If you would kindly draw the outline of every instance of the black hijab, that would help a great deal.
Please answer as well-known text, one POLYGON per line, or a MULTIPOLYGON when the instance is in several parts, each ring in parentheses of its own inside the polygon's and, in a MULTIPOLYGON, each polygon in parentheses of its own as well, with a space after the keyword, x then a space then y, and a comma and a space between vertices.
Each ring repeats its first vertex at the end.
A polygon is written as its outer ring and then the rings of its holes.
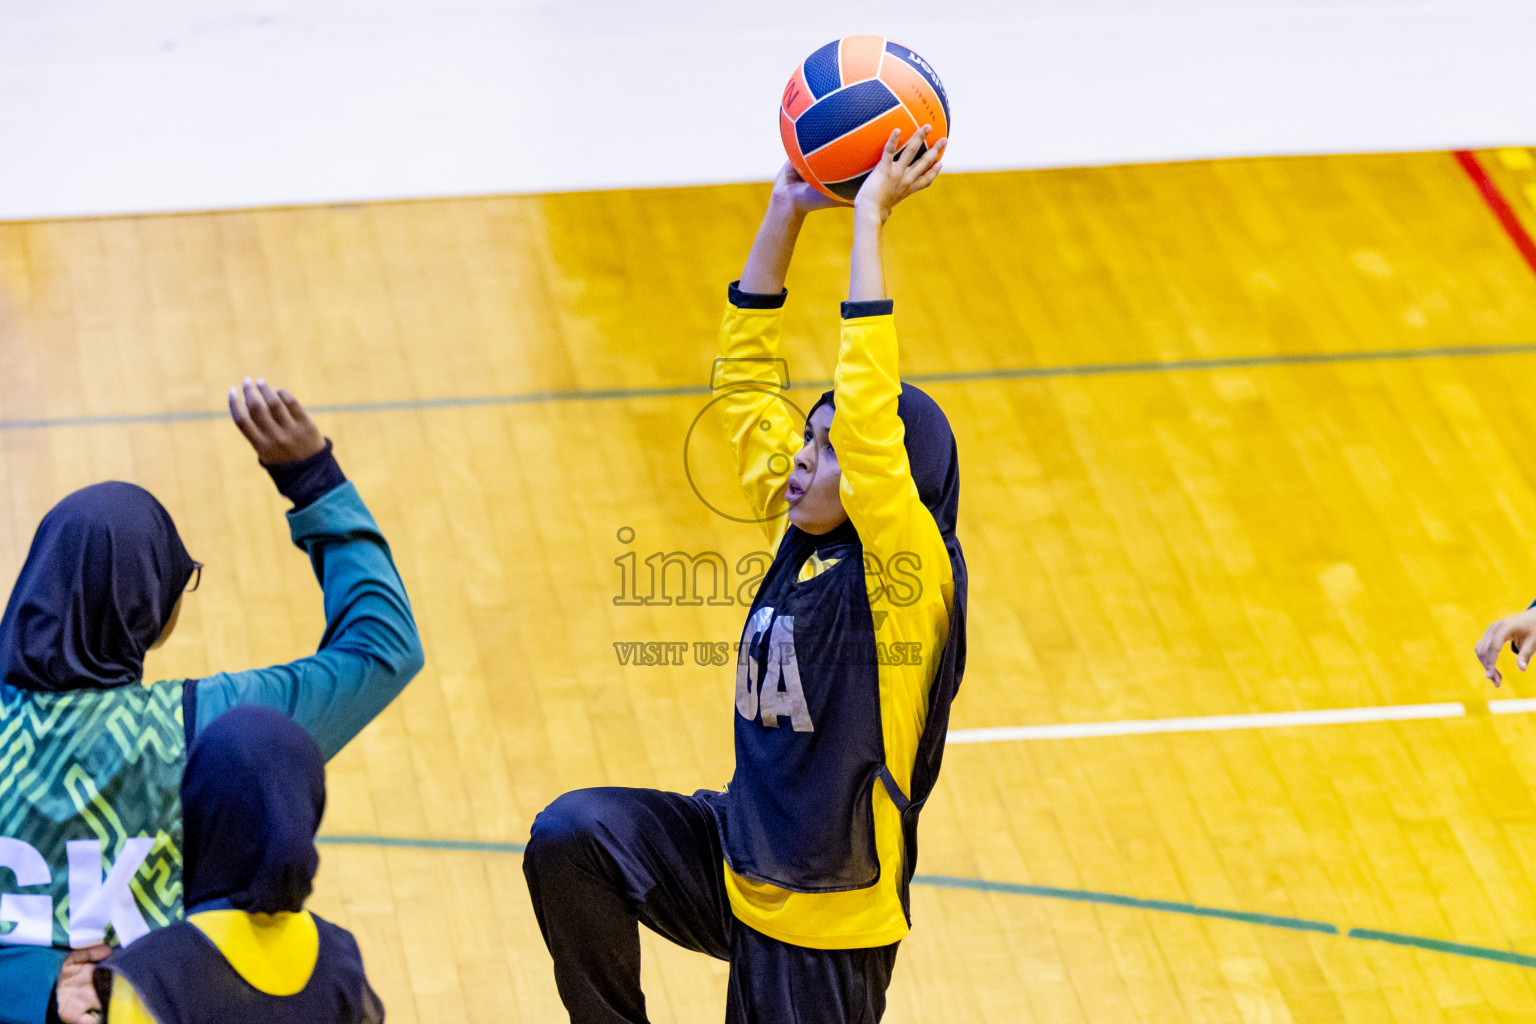
MULTIPOLYGON (((944 540, 951 561, 954 589, 949 632, 929 693, 929 712, 913 768, 909 806, 902 816, 906 843, 905 880, 909 884, 917 862, 917 816, 932 790, 940 771, 951 707, 965 669, 968 572, 956 531, 959 503, 959 469, 957 444, 946 416, 930 396, 912 384, 904 383, 898 401, 898 415, 904 426, 904 444, 919 497, 933 517, 944 540)), ((822 404, 835 405, 833 391, 827 391, 809 411, 812 416, 822 404)), ((907 910, 907 890, 903 885, 903 908, 907 910)))
MULTIPOLYGON (((898 416, 904 425, 904 442, 912 476, 921 500, 935 520, 949 553, 955 582, 955 606, 963 611, 967 590, 966 566, 956 531, 959 502, 959 473, 957 444, 946 416, 936 402, 925 392, 910 383, 904 383, 898 401, 898 416)), ((807 416, 808 421, 823 404, 835 407, 835 392, 827 391, 814 403, 807 416)))
POLYGON ((209 904, 264 914, 300 911, 312 889, 319 858, 314 842, 325 806, 324 758, 314 740, 287 716, 271 708, 250 705, 238 707, 213 720, 197 737, 188 758, 181 789, 184 830, 184 904, 189 914, 209 904))
POLYGON ((141 680, 144 654, 162 632, 195 566, 168 512, 146 489, 124 482, 105 482, 80 489, 59 502, 41 521, 0 623, 0 675, 5 683, 25 690, 54 692, 129 685, 141 680))

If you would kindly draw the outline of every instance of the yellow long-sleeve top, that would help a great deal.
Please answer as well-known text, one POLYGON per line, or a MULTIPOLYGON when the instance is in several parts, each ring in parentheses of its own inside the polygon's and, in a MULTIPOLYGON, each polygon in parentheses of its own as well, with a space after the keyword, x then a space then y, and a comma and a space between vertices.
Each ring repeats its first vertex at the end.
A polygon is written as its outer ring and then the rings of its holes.
MULTIPOLYGON (((899 415, 898 342, 892 314, 844 319, 834 387, 836 408, 829 436, 841 469, 840 496, 862 545, 876 643, 885 651, 920 651, 920 658, 884 658, 878 668, 880 714, 887 768, 903 793, 909 794, 914 762, 927 715, 929 692, 947 636, 954 593, 951 563, 939 528, 917 493, 904 444, 904 427, 899 415)), ((784 499, 789 467, 802 444, 804 424, 781 396, 777 354, 782 332, 782 309, 735 291, 721 326, 713 386, 724 393, 720 400, 744 489, 776 552, 788 528, 784 499)), ((833 892, 796 892, 744 877, 724 863, 726 888, 735 917, 753 929, 784 942, 818 949, 864 948, 897 942, 910 930, 902 906, 904 843, 900 811, 881 785, 871 794, 879 877, 871 887, 833 892)), ((798 579, 810 579, 831 566, 813 555, 802 567, 798 579)))
MULTIPOLYGON (((255 915, 236 910, 211 910, 193 914, 186 919, 207 937, 242 978, 258 991, 275 996, 293 995, 303 990, 313 974, 319 955, 319 936, 314 920, 307 911, 269 915, 255 915)), ((158 1024, 127 980, 119 975, 114 980, 107 1019, 113 1024, 158 1024)))

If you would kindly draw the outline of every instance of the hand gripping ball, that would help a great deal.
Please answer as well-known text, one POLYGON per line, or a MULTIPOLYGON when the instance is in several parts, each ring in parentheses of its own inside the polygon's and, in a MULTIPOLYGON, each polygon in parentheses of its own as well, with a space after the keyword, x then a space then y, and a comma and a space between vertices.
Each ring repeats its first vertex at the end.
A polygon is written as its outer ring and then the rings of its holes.
POLYGON ((788 156, 803 178, 823 193, 850 204, 869 171, 876 165, 891 131, 900 128, 903 144, 922 124, 932 124, 931 140, 948 137, 949 111, 945 89, 932 67, 910 48, 876 35, 848 36, 817 49, 796 68, 783 93, 780 114, 781 135, 788 156))

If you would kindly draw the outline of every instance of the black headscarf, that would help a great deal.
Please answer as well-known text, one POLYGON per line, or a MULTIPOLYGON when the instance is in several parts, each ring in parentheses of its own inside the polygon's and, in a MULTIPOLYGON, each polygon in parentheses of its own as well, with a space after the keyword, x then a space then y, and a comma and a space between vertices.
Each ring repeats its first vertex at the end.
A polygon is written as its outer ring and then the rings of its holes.
POLYGON ((324 759, 313 738, 283 713, 262 706, 240 706, 216 718, 199 734, 189 755, 181 787, 184 828, 184 905, 189 913, 211 902, 252 913, 297 912, 311 893, 319 858, 314 842, 325 807, 324 759))
MULTIPOLYGON (((904 383, 898 401, 898 416, 904 425, 904 442, 912 476, 921 500, 934 519, 945 542, 952 565, 956 591, 955 605, 963 609, 966 595, 966 565, 956 533, 959 502, 959 473, 958 450, 952 430, 943 411, 927 393, 909 383, 904 383)), ((807 413, 808 421, 823 404, 835 407, 835 391, 826 391, 807 413)))
POLYGON ((0 623, 0 669, 5 683, 34 692, 125 686, 141 680, 144 654, 162 632, 195 567, 168 512, 146 489, 124 482, 105 482, 80 489, 59 502, 42 520, 0 623))
MULTIPOLYGON (((929 693, 929 711, 913 768, 908 809, 903 814, 906 882, 910 883, 917 861, 917 816, 932 790, 940 770, 948 728, 950 706, 958 690, 965 669, 968 572, 956 531, 959 503, 959 465, 957 444, 946 416, 930 396, 912 384, 904 383, 898 401, 898 415, 904 426, 904 444, 919 497, 932 516, 944 540, 951 562, 954 590, 948 636, 929 693)), ((812 416, 822 404, 835 405, 833 391, 827 391, 809 411, 812 416)), ((904 911, 908 903, 905 885, 902 894, 904 911)))

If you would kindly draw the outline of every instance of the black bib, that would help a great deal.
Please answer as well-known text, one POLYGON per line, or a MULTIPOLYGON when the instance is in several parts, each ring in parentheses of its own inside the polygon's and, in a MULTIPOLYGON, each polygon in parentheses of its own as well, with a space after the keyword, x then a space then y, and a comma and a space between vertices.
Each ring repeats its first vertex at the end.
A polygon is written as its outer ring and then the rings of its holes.
POLYGON ((159 1024, 383 1024, 383 1006, 367 982, 359 949, 350 933, 312 914, 319 933, 319 952, 315 969, 305 988, 292 996, 274 996, 259 991, 244 980, 206 936, 191 923, 184 921, 151 932, 113 955, 105 966, 128 981, 159 1024))
POLYGON ((735 726, 736 773, 718 805, 722 845, 733 870, 744 877, 799 892, 830 892, 870 887, 879 877, 871 792, 883 775, 898 807, 907 805, 885 768, 877 654, 860 541, 850 523, 818 538, 790 526, 754 601, 738 654, 735 726), (812 552, 839 563, 803 583, 796 578, 812 552))

